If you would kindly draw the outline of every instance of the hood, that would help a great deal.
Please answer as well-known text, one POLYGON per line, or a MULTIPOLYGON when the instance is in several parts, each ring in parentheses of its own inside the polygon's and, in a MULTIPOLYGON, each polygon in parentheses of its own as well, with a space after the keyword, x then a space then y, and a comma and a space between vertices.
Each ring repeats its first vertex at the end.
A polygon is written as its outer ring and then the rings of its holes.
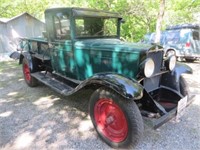
POLYGON ((82 76, 86 76, 84 71, 82 70, 86 70, 83 68, 90 68, 90 70, 86 73, 88 73, 87 77, 92 76, 92 74, 94 74, 102 72, 113 72, 124 75, 131 78, 136 78, 137 75, 141 64, 146 58, 148 51, 156 51, 161 48, 160 47, 156 45, 151 45, 136 43, 130 43, 122 41, 118 39, 86 39, 82 40, 79 40, 75 41, 74 46, 74 59, 75 59, 78 66, 80 66, 81 70, 83 71, 82 76))
POLYGON ((144 52, 155 48, 155 46, 149 44, 133 43, 125 42, 118 39, 89 39, 85 40, 79 40, 75 42, 75 47, 78 48, 90 49, 101 50, 117 51, 130 52, 134 52, 134 51, 138 53, 139 51, 144 52))

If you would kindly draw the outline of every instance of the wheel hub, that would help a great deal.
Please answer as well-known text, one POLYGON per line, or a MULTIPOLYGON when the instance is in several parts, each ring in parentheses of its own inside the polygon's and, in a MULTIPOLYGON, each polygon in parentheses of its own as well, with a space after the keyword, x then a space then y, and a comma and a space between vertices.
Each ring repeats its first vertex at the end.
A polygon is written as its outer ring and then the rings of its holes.
POLYGON ((124 141, 127 137, 128 133, 128 125, 127 120, 124 113, 120 107, 114 102, 110 99, 99 99, 95 105, 94 110, 94 118, 96 122, 97 127, 102 134, 111 141, 114 142, 120 142, 124 141))
POLYGON ((106 120, 106 124, 110 124, 114 122, 114 117, 111 115, 107 117, 106 120))

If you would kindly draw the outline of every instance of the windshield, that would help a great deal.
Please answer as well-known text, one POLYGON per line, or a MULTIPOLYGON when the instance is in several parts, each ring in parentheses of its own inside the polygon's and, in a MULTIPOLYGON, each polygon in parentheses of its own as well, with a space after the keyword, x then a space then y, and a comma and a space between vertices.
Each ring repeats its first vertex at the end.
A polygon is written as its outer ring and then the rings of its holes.
POLYGON ((168 42, 169 44, 172 43, 170 44, 174 43, 178 43, 180 39, 180 31, 169 31, 165 33, 166 35, 165 39, 167 44, 168 42))
POLYGON ((188 42, 190 33, 190 30, 169 30, 171 31, 167 31, 163 34, 165 34, 165 40, 164 38, 165 44, 173 44, 184 43, 188 42))
POLYGON ((110 37, 116 37, 117 35, 117 23, 118 19, 116 18, 106 18, 88 17, 80 17, 75 19, 75 27, 76 37, 110 37))

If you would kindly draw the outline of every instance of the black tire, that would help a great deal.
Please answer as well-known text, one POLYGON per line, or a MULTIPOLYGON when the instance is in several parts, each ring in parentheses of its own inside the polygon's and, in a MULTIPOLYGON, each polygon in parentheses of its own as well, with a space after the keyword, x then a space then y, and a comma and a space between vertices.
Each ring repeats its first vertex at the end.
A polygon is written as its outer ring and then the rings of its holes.
POLYGON ((188 62, 193 62, 197 59, 188 58, 185 58, 185 61, 188 62))
POLYGON ((183 79, 185 78, 181 76, 180 79, 179 84, 180 82, 180 91, 183 96, 185 96, 189 94, 188 90, 189 90, 188 84, 187 83, 185 79, 183 79))
POLYGON ((92 122, 100 138, 110 146, 114 148, 133 148, 139 141, 143 134, 144 128, 142 117, 140 112, 136 104, 133 100, 128 100, 122 97, 117 93, 109 89, 103 87, 96 90, 92 95, 90 99, 89 107, 89 111, 92 122))
POLYGON ((77 102, 77 106, 76 107, 82 111, 88 113, 88 109, 89 101, 90 97, 94 91, 95 90, 88 89, 84 89, 80 91, 75 93, 76 94, 73 94, 67 97, 72 101, 73 101, 77 102))
POLYGON ((28 86, 33 87, 37 86, 38 84, 37 78, 36 80, 33 76, 32 78, 31 74, 32 72, 29 67, 29 64, 26 58, 24 58, 22 63, 22 67, 24 78, 28 86))

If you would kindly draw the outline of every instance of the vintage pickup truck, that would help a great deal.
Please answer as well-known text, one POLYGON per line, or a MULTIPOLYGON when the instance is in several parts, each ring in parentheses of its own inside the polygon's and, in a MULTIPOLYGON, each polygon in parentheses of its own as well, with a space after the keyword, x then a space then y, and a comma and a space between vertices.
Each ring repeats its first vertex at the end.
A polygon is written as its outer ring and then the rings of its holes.
MULTIPOLYGON (((187 85, 181 74, 193 72, 188 66, 176 62, 176 57, 172 55, 167 57, 163 57, 163 47, 158 45, 130 43, 120 40, 120 27, 123 22, 122 18, 119 14, 110 12, 90 9, 76 8, 53 8, 45 10, 46 30, 43 34, 45 38, 21 38, 19 49, 19 62, 22 66, 25 82, 31 87, 35 87, 40 82, 44 83, 56 91, 66 96, 78 94, 76 93, 88 89, 93 91, 88 104, 90 117, 95 129, 102 140, 112 147, 117 148, 126 148, 135 146, 142 136, 144 128, 143 123, 144 118, 152 118, 153 122, 153 127, 157 128, 182 111, 191 101, 188 97, 187 85)), ((16 57, 16 54, 11 55, 16 57)))

